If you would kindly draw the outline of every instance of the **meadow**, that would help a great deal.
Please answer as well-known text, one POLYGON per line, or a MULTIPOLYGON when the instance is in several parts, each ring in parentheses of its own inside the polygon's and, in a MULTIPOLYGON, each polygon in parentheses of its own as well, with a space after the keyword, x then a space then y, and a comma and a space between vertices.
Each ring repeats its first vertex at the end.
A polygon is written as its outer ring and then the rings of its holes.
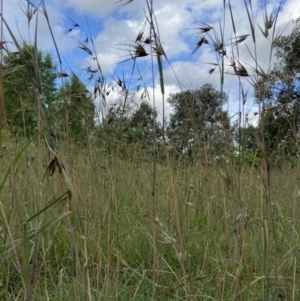
MULTIPOLYGON (((300 214, 299 161, 296 156, 292 165, 286 164, 274 165, 266 148, 263 127, 265 89, 259 89, 261 121, 256 139, 259 160, 246 162, 243 147, 239 147, 240 153, 224 143, 221 156, 211 153, 207 146, 193 148, 193 157, 180 151, 175 154, 165 140, 159 143, 154 129, 151 145, 144 142, 124 143, 120 136, 128 138, 121 130, 122 122, 113 134, 99 124, 93 129, 84 129, 84 135, 78 140, 72 138, 69 132, 69 119, 66 99, 63 114, 65 127, 57 137, 48 135, 53 124, 47 122, 41 104, 40 78, 36 55, 38 47, 35 43, 33 59, 36 77, 32 82, 38 86, 34 91, 37 128, 34 134, 14 136, 4 112, 2 116, 0 148, 0 300, 75 300, 99 301, 114 300, 184 300, 297 301, 300 297, 299 231, 300 227, 300 214)), ((145 1, 153 52, 151 56, 159 74, 162 94, 164 89, 162 59, 167 59, 159 39, 152 1, 145 1)), ((220 85, 222 90, 226 73, 224 62, 225 58, 222 30, 219 42, 213 46, 219 58, 220 85)), ((231 58, 232 71, 241 86, 241 105, 245 96, 240 78, 248 76, 248 72, 236 56, 231 58)), ((257 88, 258 83, 263 86, 269 77, 257 64, 249 81, 257 88)), ((254 22, 251 7, 245 3, 245 15, 249 20, 250 35, 255 46, 254 22)), ((29 22, 37 11, 47 19, 51 31, 46 8, 42 3, 38 10, 27 9, 29 22)), ((269 17, 266 13, 266 29, 272 31, 278 15, 273 12, 269 17)), ((100 75, 96 92, 105 95, 107 87, 104 76, 100 75)), ((137 38, 138 44, 133 47, 135 59, 143 56, 145 50, 137 38)), ((207 42, 202 35, 213 28, 203 26, 195 50, 207 42)), ((14 34, 10 32, 16 48, 21 49, 14 34)), ((229 22, 237 39, 233 16, 229 22)), ((83 51, 92 52, 85 44, 78 44, 83 51)), ((3 90, 1 85, 0 94, 3 106, 3 90)), ((96 62, 101 75, 101 62, 96 62)), ((61 68, 58 77, 65 77, 61 68)), ((129 92, 123 94, 126 103, 129 92)), ((257 53, 252 56, 255 66, 257 53)), ((279 38, 273 33, 271 40, 279 38)), ((226 9, 231 10, 230 1, 226 9)))
MULTIPOLYGON (((206 166, 199 160, 193 164, 186 160, 157 163, 155 187, 152 187, 153 163, 141 154, 125 159, 121 159, 117 151, 108 156, 90 146, 72 154, 72 175, 65 169, 56 169, 52 176, 48 171, 41 179, 37 169, 38 159, 35 149, 31 144, 21 153, 23 146, 20 142, 19 148, 13 151, 19 155, 14 160, 14 171, 10 180, 5 179, 5 172, 10 170, 9 161, 2 158, 1 184, 1 300, 23 300, 26 293, 30 300, 144 300, 152 298, 156 300, 297 300, 299 293, 298 279, 299 275, 299 210, 298 171, 294 169, 272 171, 270 180, 271 208, 266 207, 261 169, 256 167, 237 168, 229 163, 217 163, 206 166)), ((48 154, 43 152, 40 163, 46 167, 48 154)))

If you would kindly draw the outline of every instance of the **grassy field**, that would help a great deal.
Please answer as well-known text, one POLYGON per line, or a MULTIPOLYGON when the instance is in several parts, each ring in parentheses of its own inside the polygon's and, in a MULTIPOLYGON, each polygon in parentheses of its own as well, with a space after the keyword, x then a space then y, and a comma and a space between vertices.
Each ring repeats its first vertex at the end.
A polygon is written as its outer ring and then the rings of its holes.
MULTIPOLYGON (((246 78, 256 91, 260 133, 254 139, 258 146, 259 162, 254 167, 254 160, 242 165, 244 152, 239 152, 240 158, 232 157, 233 146, 222 142, 224 156, 217 161, 215 156, 208 157, 209 149, 196 150, 193 160, 180 152, 178 158, 174 157, 167 144, 160 145, 158 155, 156 142, 151 146, 148 142, 122 144, 122 122, 113 135, 97 124, 92 133, 84 133, 82 143, 74 144, 69 134, 68 98, 64 98, 64 112, 60 137, 49 141, 51 125, 47 122, 41 104, 42 97, 40 72, 34 56, 39 52, 36 38, 31 62, 36 78, 32 79, 34 96, 30 112, 36 112, 36 133, 30 138, 13 137, 8 129, 5 114, 1 115, 4 131, 1 127, 0 157, 0 300, 51 300, 58 301, 157 300, 292 301, 300 300, 299 232, 300 228, 300 213, 299 160, 290 168, 274 168, 266 149, 264 134, 265 101, 274 44, 280 35, 275 29, 279 8, 268 15, 266 10, 263 17, 265 28, 255 31, 256 19, 252 5, 245 2, 245 19, 249 21, 249 35, 238 36, 230 2, 224 1, 224 19, 211 36, 209 43, 204 34, 213 28, 205 24, 200 28, 193 54, 205 43, 216 54, 217 64, 213 64, 220 75, 220 90, 224 90, 224 76, 235 76, 240 90, 238 120, 238 131, 243 125, 242 114, 247 95, 242 79, 246 78), (270 65, 264 70, 258 65, 257 34, 270 41, 270 65), (249 62, 240 62, 239 45, 249 36, 254 49, 249 62), (225 25, 225 10, 229 11, 226 21, 232 29, 231 53, 226 52, 224 35, 225 25)), ((145 5, 146 23, 149 30, 153 83, 159 78, 161 98, 165 100, 163 65, 162 60, 169 63, 160 40, 152 1, 146 0, 145 5)), ((99 78, 95 82, 95 98, 105 103, 111 83, 107 83, 92 41, 91 50, 80 40, 78 46, 96 60, 99 78)), ((135 67, 136 59, 148 55, 141 43, 145 28, 144 24, 129 52, 135 67)), ((29 23, 36 12, 43 16, 52 31, 45 4, 43 0, 39 9, 29 5, 25 12, 29 23)), ((119 87, 124 97, 124 108, 129 94, 119 78, 119 87)), ((16 50, 22 50, 15 35, 8 29, 16 50)), ((58 77, 63 80, 63 67, 60 59, 58 77)), ((4 103, 1 85, 0 94, 0 110, 4 103)), ((295 146, 299 145, 298 132, 295 136, 295 146)), ((151 141, 158 141, 155 130, 151 141)), ((132 1, 118 1, 125 5, 132 1)), ((59 58, 59 50, 53 40, 59 58)), ((17 73, 19 66, 11 70, 17 73)))
MULTIPOLYGON (((158 162, 154 191, 152 186, 153 164, 149 158, 137 153, 130 158, 121 158, 117 150, 109 155, 90 146, 87 150, 74 149, 71 153, 71 168, 57 168, 52 175, 47 171, 39 184, 39 164, 45 170, 50 161, 47 152, 38 154, 32 142, 22 153, 25 142, 15 147, 11 154, 14 159, 13 168, 10 179, 4 177, 11 167, 7 159, 9 151, 2 148, 2 158, 0 199, 1 265, 1 300, 24 300, 24 295, 31 300, 150 300, 267 300, 298 300, 299 296, 299 213, 298 170, 272 170, 270 179, 271 207, 266 207, 261 168, 238 168, 229 162, 206 165, 199 159, 193 164, 183 160, 179 161, 173 160, 158 162), (39 155, 42 161, 37 162, 39 155)), ((66 159, 62 164, 69 166, 66 159)))

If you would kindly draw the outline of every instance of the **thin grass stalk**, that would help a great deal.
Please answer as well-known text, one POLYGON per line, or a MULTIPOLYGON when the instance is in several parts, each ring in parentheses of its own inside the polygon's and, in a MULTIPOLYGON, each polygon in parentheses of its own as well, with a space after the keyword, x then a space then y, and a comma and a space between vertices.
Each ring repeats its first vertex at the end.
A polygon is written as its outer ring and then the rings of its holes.
MULTIPOLYGON (((262 220, 267 221, 267 224, 264 225, 264 234, 269 236, 271 229, 272 218, 271 195, 270 179, 271 175, 270 164, 266 146, 264 131, 264 118, 266 111, 265 99, 265 95, 260 95, 261 104, 260 109, 260 121, 259 119, 260 127, 260 133, 261 137, 260 141, 262 156, 262 174, 261 174, 263 181, 263 198, 265 203, 262 207, 264 213, 265 213, 262 220), (268 234, 265 232, 268 231, 268 234)), ((251 30, 254 46, 255 55, 254 53, 255 61, 255 70, 258 70, 258 62, 257 49, 253 16, 252 5, 250 1, 250 7, 252 14, 252 18, 247 5, 245 0, 244 0, 244 4, 248 15, 249 22, 251 27, 251 30)), ((263 262, 266 280, 266 298, 269 298, 268 286, 269 278, 269 252, 265 252, 265 259, 263 262)), ((263 84, 265 86, 265 80, 263 84)))
MULTIPOLYGON (((156 131, 156 117, 154 112, 153 124, 154 128, 153 147, 153 160, 152 167, 153 165, 152 177, 151 210, 152 227, 152 231, 153 239, 152 238, 153 246, 153 255, 152 276, 152 299, 153 301, 157 298, 155 297, 158 278, 157 271, 158 271, 157 250, 157 234, 156 215, 155 194, 156 176, 157 154, 156 131)), ((145 2, 147 3, 150 20, 150 37, 154 35, 156 41, 156 35, 155 28, 153 22, 153 0, 147 1, 145 2)), ((153 91, 152 95, 153 99, 153 110, 155 113, 155 87, 154 72, 153 51, 151 47, 152 75, 152 79, 153 91)), ((159 75, 162 76, 162 74, 159 75)))
MULTIPOLYGON (((241 100, 242 91, 242 87, 241 78, 242 77, 238 76, 239 86, 239 117, 238 122, 239 140, 244 142, 242 136, 241 138, 242 121, 242 117, 244 114, 244 102, 242 98, 241 100)), ((241 194, 242 196, 242 182, 241 184, 242 178, 242 168, 239 168, 238 171, 239 174, 238 179, 238 195, 237 197, 240 203, 241 211, 243 207, 242 200, 241 194)), ((234 34, 234 38, 236 42, 237 40, 237 36, 235 23, 230 1, 229 2, 229 7, 231 19, 232 26, 234 34)), ((241 146, 241 143, 239 143, 239 155, 242 159, 242 162, 244 162, 244 147, 241 146)), ((236 43, 236 47, 238 62, 240 57, 238 43, 236 43)))
MULTIPOLYGON (((103 268, 104 270, 103 261, 103 254, 101 246, 103 242, 102 243, 103 231, 103 214, 104 214, 101 201, 98 205, 98 210, 100 217, 98 224, 98 230, 99 228, 97 239, 97 253, 98 251, 97 260, 97 291, 100 291, 102 287, 108 283, 110 278, 111 272, 110 260, 109 259, 111 257, 111 253, 112 252, 108 251, 107 257, 109 262, 107 266, 106 283, 104 283, 103 274, 103 268)), ((103 103, 105 104, 105 100, 104 98, 105 92, 101 93, 105 88, 105 77, 102 71, 100 63, 97 54, 93 39, 90 31, 88 21, 87 23, 89 34, 89 38, 91 42, 93 48, 94 56, 97 66, 99 73, 99 87, 98 91, 103 103)), ((107 146, 109 162, 109 167, 112 171, 113 165, 111 157, 113 156, 113 146, 110 140, 110 138, 104 130, 102 133, 107 146)), ((95 186, 97 187, 97 191, 98 199, 102 200, 101 199, 101 195, 98 187, 100 187, 98 183, 100 182, 99 177, 95 176, 95 186)), ((112 223, 109 222, 109 235, 111 238, 109 241, 112 243, 112 232, 111 227, 112 223)), ((89 150, 91 162, 93 161, 92 151, 90 148, 90 143, 88 145, 89 150)), ((117 199, 113 198, 114 207, 117 208, 117 199)), ((96 170, 94 170, 94 165, 91 167, 96 175, 96 170)), ((126 99, 128 96, 128 91, 126 91, 126 99)), ((90 142, 89 135, 87 135, 89 142, 90 142)))
POLYGON ((67 216, 68 224, 70 232, 71 240, 71 253, 73 264, 73 286, 74 300, 81 300, 80 296, 81 290, 81 288, 79 284, 79 280, 83 280, 81 267, 78 254, 77 243, 77 237, 76 233, 77 223, 76 213, 72 212, 68 215, 67 216))
MULTIPOLYGON (((263 196, 264 203, 262 207, 264 213, 263 220, 265 224, 264 227, 264 234, 266 237, 266 231, 270 231, 271 227, 271 214, 272 206, 271 208, 270 183, 270 174, 271 176, 270 164, 265 141, 264 128, 264 118, 266 110, 265 104, 265 100, 263 97, 262 101, 261 118, 260 124, 261 122, 260 132, 261 130, 261 140, 262 162, 263 164, 262 169, 263 189, 263 193, 262 198, 263 196)), ((269 270, 269 252, 265 252, 265 259, 263 262, 264 270, 264 274, 266 278, 266 292, 268 292, 269 270)))
MULTIPOLYGON (((92 301, 91 287, 90 280, 89 262, 89 258, 87 244, 87 239, 88 235, 87 230, 87 224, 85 221, 84 226, 84 233, 83 242, 84 240, 83 252, 85 261, 84 265, 86 274, 85 276, 86 280, 86 291, 87 299, 88 301, 92 301)), ((85 213, 87 217, 87 210, 85 210, 85 213)))
POLYGON ((91 166, 90 168, 93 180, 93 185, 95 190, 96 198, 98 201, 99 199, 98 204, 97 210, 99 217, 96 224, 97 225, 98 233, 96 240, 97 242, 97 259, 96 263, 97 267, 97 279, 96 283, 97 291, 101 291, 100 290, 103 284, 102 273, 103 266, 102 265, 102 254, 101 247, 102 243, 103 225, 103 219, 104 211, 103 213, 102 203, 103 201, 101 195, 100 190, 102 187, 100 179, 105 177, 105 175, 98 172, 97 173, 96 167, 95 169, 96 164, 93 164, 94 158, 92 154, 92 149, 89 148, 89 154, 90 158, 91 166))
MULTIPOLYGON (((216 203, 216 208, 215 213, 220 216, 220 220, 223 233, 226 243, 226 252, 228 258, 229 256, 229 242, 225 221, 223 221, 220 207, 216 203)), ((223 95, 224 88, 225 68, 224 70, 225 62, 225 56, 221 54, 221 59, 220 82, 220 87, 221 95, 223 95)), ((221 28, 221 23, 219 23, 220 25, 221 41, 222 45, 225 45, 224 38, 225 33, 226 15, 226 3, 224 0, 223 5, 223 25, 221 28)), ((231 8, 231 4, 229 0, 228 4, 230 12, 232 26, 233 26, 234 35, 236 36, 236 33, 234 20, 231 8)), ((234 171, 233 164, 231 164, 231 160, 229 160, 229 165, 228 167, 223 164, 222 168, 227 168, 229 169, 231 174, 234 174, 234 171)), ((229 148, 224 145, 226 150, 227 150, 227 155, 230 159, 229 148)), ((226 209, 225 200, 224 202, 224 207, 223 205, 224 210, 223 215, 226 216, 226 209)), ((224 124, 222 119, 223 129, 226 136, 226 134, 224 124)), ((235 192, 235 190, 233 186, 232 188, 232 194, 236 193, 235 192)), ((222 298, 223 298, 224 291, 225 287, 223 287, 222 298)), ((226 174, 228 174, 228 170, 224 172, 226 172, 226 174)), ((212 190, 210 186, 210 188, 212 194, 212 190)), ((238 197, 240 201, 240 199, 242 198, 238 197)), ((222 113, 222 117, 223 119, 223 115, 222 113)), ((239 180, 240 182, 240 178, 239 176, 239 180)))
MULTIPOLYGON (((15 170, 16 164, 21 155, 25 150, 29 144, 29 142, 13 159, 13 152, 11 140, 10 135, 6 135, 7 147, 7 151, 9 159, 9 168, 3 178, 2 182, 0 186, 0 194, 9 176, 10 182, 12 194, 11 205, 11 213, 8 221, 6 217, 2 202, 0 202, 1 207, 7 228, 8 234, 12 245, 14 245, 14 240, 10 229, 11 225, 17 225, 17 229, 18 237, 22 237, 22 223, 20 211, 19 196, 17 185, 15 170)), ((22 265, 20 261, 15 246, 14 248, 14 253, 17 264, 16 265, 10 256, 9 258, 21 278, 25 293, 28 300, 27 287, 23 276, 21 267, 22 265)), ((3 112, 3 121, 7 130, 8 130, 7 123, 6 114, 4 110, 3 112)), ((0 96, 3 101, 3 109, 4 109, 4 101, 2 92, 2 80, 1 83, 1 87, 0 96)), ((25 255, 22 247, 21 249, 23 260, 27 260, 25 255)))
MULTIPOLYGON (((297 276, 297 258, 296 254, 293 254, 293 274, 292 296, 292 301, 295 301, 296 299, 296 292, 297 286, 296 282, 297 276)), ((294 253, 296 251, 292 252, 294 253)))
POLYGON ((32 293, 30 279, 29 259, 29 253, 30 255, 28 243, 29 241, 27 235, 27 227, 25 223, 23 226, 22 244, 23 256, 22 273, 22 277, 24 282, 24 286, 25 294, 26 301, 30 301, 32 298, 32 293))
MULTIPOLYGON (((14 257, 15 255, 16 265, 10 256, 9 259, 15 269, 16 272, 19 276, 21 278, 24 289, 26 292, 26 286, 24 280, 24 278, 22 272, 21 265, 17 251, 17 246, 15 243, 12 232, 11 233, 11 228, 4 209, 2 201, 0 201, 0 205, 4 223, 7 229, 7 237, 5 238, 5 242, 8 242, 8 237, 11 242, 11 243, 14 247, 13 248, 14 257)), ((19 230, 20 227, 18 227, 18 232, 22 230, 19 230)), ((22 257, 25 258, 25 256, 22 257)), ((23 247, 22 250, 23 252, 23 247)))
MULTIPOLYGON (((79 213, 78 211, 76 194, 73 185, 72 181, 72 177, 73 169, 72 171, 71 150, 71 146, 69 124, 68 105, 66 96, 64 98, 64 104, 65 134, 65 142, 67 154, 67 169, 63 171, 67 184, 67 185, 71 191, 72 197, 72 202, 69 203, 66 209, 69 210, 74 210, 75 214, 67 215, 68 223, 70 228, 71 240, 71 246, 73 258, 73 265, 74 287, 74 295, 75 301, 81 295, 80 291, 82 291, 77 284, 79 278, 82 282, 84 288, 85 287, 84 283, 82 270, 78 254, 77 235, 77 230, 79 219, 79 213)), ((62 71, 62 63, 59 51, 55 40, 44 0, 42 0, 43 12, 45 18, 55 47, 59 62, 61 73, 62 71)), ((61 77, 62 81, 63 84, 63 77, 61 77)))
MULTIPOLYGON (((176 225, 180 243, 180 247, 179 247, 181 255, 178 259, 182 267, 185 296, 186 300, 188 300, 188 290, 186 273, 185 266, 185 252, 181 228, 179 218, 178 201, 176 197, 175 189, 173 181, 172 171, 170 171, 171 180, 173 192, 174 204, 176 220, 176 225)), ((155 222, 153 222, 153 279, 152 296, 152 300, 155 300, 156 282, 157 273, 156 244, 156 236, 157 228, 155 222)), ((153 186, 152 195, 152 218, 156 219, 155 200, 155 192, 156 170, 156 151, 157 147, 156 142, 156 132, 154 129, 154 148, 153 167, 152 188, 153 186)), ((153 0, 146 0, 150 18, 150 29, 153 34, 156 47, 157 50, 159 46, 162 48, 160 42, 159 37, 156 31, 153 19, 155 18, 153 7, 153 0)), ((159 74, 160 82, 160 86, 163 99, 163 137, 164 145, 166 146, 164 131, 164 87, 163 72, 161 56, 162 54, 157 53, 157 59, 159 74)), ((155 96, 153 92, 153 97, 154 109, 155 107, 155 96)), ((168 167, 170 163, 168 156, 167 151, 168 167)), ((153 87, 155 87, 154 78, 153 79, 153 87)), ((154 124, 156 120, 154 115, 154 124)), ((155 71, 152 69, 153 75, 155 71)), ((153 69, 153 62, 152 67, 153 69)))
POLYGON ((65 269, 61 269, 59 272, 58 290, 58 295, 59 301, 63 301, 63 270, 65 269))
MULTIPOLYGON (((38 139, 37 156, 38 160, 37 177, 37 193, 36 198, 33 203, 34 213, 40 212, 41 205, 42 193, 41 187, 42 183, 42 145, 42 117, 41 113, 42 109, 40 96, 42 92, 41 89, 42 86, 40 81, 38 61, 37 60, 37 39, 38 17, 38 13, 36 17, 35 38, 34 48, 33 59, 32 57, 35 72, 37 87, 35 95, 36 97, 36 103, 38 122, 38 139)), ((29 288, 29 299, 30 301, 33 297, 34 283, 38 260, 37 258, 38 254, 38 238, 36 233, 34 240, 33 247, 33 251, 31 261, 32 261, 30 277, 29 288)), ((25 224, 24 226, 23 239, 27 241, 27 229, 25 224)), ((35 228, 38 229, 39 225, 38 215, 35 220, 35 228)), ((25 260, 29 260, 28 252, 26 251, 24 252, 25 260)), ((23 246, 26 247, 27 243, 23 246)))
MULTIPOLYGON (((153 280, 152 285, 152 300, 154 301, 156 299, 155 296, 156 289, 158 277, 157 272, 158 268, 157 253, 157 248, 156 244, 157 240, 157 228, 155 220, 156 220, 156 208, 155 204, 156 190, 156 179, 157 157, 157 153, 156 130, 156 118, 154 115, 153 122, 154 129, 153 136, 154 134, 153 141, 153 162, 152 181, 151 206, 152 224, 153 230, 152 228, 153 240, 153 268, 152 266, 153 271, 152 276, 153 280)), ((153 84, 153 109, 155 112, 155 94, 154 87, 155 87, 153 84)), ((154 75, 154 66, 152 61, 152 71, 154 75)), ((153 78, 153 83, 154 85, 154 76, 153 78)), ((152 56, 151 54, 151 58, 152 60, 152 56)))
MULTIPOLYGON (((4 117, 5 111, 4 113, 5 107, 4 108, 3 90, 3 85, 2 87, 3 79, 3 47, 1 47, 0 50, 0 147, 2 144, 2 132, 4 117)), ((0 40, 1 44, 3 41, 4 43, 3 38, 3 0, 1 0, 0 5, 0 40)))
MULTIPOLYGON (((65 139, 67 154, 67 162, 68 174, 71 180, 72 171, 71 160, 71 149, 69 131, 69 125, 68 110, 68 106, 66 97, 64 97, 64 103, 65 123, 65 130, 64 135, 65 133, 65 139)), ((44 0, 41 0, 41 2, 43 14, 46 20, 49 31, 51 35, 52 41, 54 45, 59 62, 60 72, 63 73, 62 64, 62 62, 60 54, 52 29, 48 15, 46 7, 44 0)), ((64 82, 64 78, 62 77, 61 76, 62 83, 62 87, 64 82)), ((50 139, 52 139, 51 136, 50 134, 50 139)), ((49 147, 49 144, 46 145, 49 147)), ((76 208, 76 203, 75 206, 76 208)))

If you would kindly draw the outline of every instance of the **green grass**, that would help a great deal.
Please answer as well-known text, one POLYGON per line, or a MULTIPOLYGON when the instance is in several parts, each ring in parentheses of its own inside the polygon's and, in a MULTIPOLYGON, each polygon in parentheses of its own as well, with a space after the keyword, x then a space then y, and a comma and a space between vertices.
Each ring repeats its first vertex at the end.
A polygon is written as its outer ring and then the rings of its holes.
MULTIPOLYGON (((35 161, 35 151, 32 144, 14 166, 15 173, 14 206, 12 202, 11 183, 7 180, 1 192, 1 282, 0 300, 24 300, 26 289, 32 300, 69 300, 144 300, 151 299, 155 287, 155 300, 185 300, 186 294, 192 300, 297 300, 299 293, 297 282, 299 275, 299 264, 297 260, 299 249, 299 213, 297 185, 297 170, 273 170, 271 179, 272 205, 270 230, 266 221, 264 199, 260 168, 236 168, 230 164, 203 166, 199 160, 193 164, 173 161, 168 164, 158 161, 155 194, 155 217, 153 213, 151 178, 153 166, 150 160, 134 157, 122 160, 116 152, 109 157, 94 149, 78 151, 73 158, 73 179, 72 195, 61 200, 57 197, 67 190, 67 176, 56 171, 52 176, 46 175, 42 183, 41 213, 32 218, 36 213, 38 177, 35 161), (230 178, 225 177, 227 168, 235 169, 230 178), (154 252, 156 257, 156 271, 153 270, 154 252), (37 257, 33 255, 36 247, 37 257), (36 258, 35 266, 32 259, 36 258)), ((1 172, 1 181, 9 164, 4 162, 4 167, 1 172)), ((47 161, 47 153, 43 157, 44 166, 47 161)))
MULTIPOLYGON (((0 157, 1 163, 0 178, 0 300, 122 300, 196 300, 287 301, 299 299, 299 228, 299 168, 276 169, 271 167, 263 133, 263 117, 260 123, 261 131, 256 138, 260 156, 258 167, 251 166, 255 159, 243 165, 232 159, 232 148, 226 148, 222 151, 228 160, 217 162, 207 154, 209 149, 195 151, 193 161, 187 156, 173 157, 166 144, 159 148, 156 158, 157 145, 149 146, 148 140, 141 144, 125 144, 121 124, 113 135, 106 133, 104 126, 85 134, 88 140, 74 145, 69 135, 67 101, 64 108, 65 130, 57 140, 45 136, 50 129, 40 104, 41 91, 35 88, 37 108, 38 132, 31 140, 11 137, 6 129, 7 121, 4 113, 0 157)), ((236 42, 227 57, 224 48, 225 19, 215 31, 210 45, 217 57, 221 91, 227 75, 225 65, 232 67, 231 73, 235 74, 240 90, 239 127, 242 125, 241 113, 247 97, 241 78, 246 78, 254 88, 263 78, 263 86, 267 84, 268 74, 257 65, 259 55, 256 48, 257 32, 267 38, 270 30, 270 59, 273 51, 273 43, 276 37, 277 9, 272 16, 265 15, 265 32, 255 29, 256 20, 251 6, 245 4, 244 17, 248 19, 254 50, 252 62, 240 63, 238 44, 243 42, 236 36, 235 19, 229 1, 227 7, 224 0, 224 10, 229 9, 231 26, 236 42)), ((149 36, 153 37, 152 52, 153 71, 158 68, 162 98, 164 98, 163 60, 168 61, 160 40, 152 0, 144 3, 149 16, 140 34, 149 27, 149 36)), ((101 95, 105 105, 107 90, 112 85, 105 82, 95 49, 84 48, 79 40, 79 47, 96 58, 99 79, 96 83, 95 97, 101 95)), ((141 36, 138 44, 131 45, 135 60, 142 56, 141 36)), ((264 116, 265 104, 265 91, 258 95, 260 116, 264 116)), ((45 17, 51 34, 51 26, 43 0, 38 13, 45 17)), ((204 27, 199 34, 199 40, 193 53, 197 52, 203 43, 204 27)), ((35 85, 41 86, 38 67, 35 61, 35 85)), ((122 90, 124 109, 130 93, 122 90)), ((15 35, 8 29, 17 49, 21 49, 15 35)), ((33 57, 37 54, 38 46, 35 38, 33 57)), ((0 94, 1 108, 3 103, 2 88, 0 94)), ((27 16, 31 20, 29 2, 27 16)), ((35 26, 37 36, 38 20, 35 26)), ((154 130, 153 141, 157 138, 154 130)))

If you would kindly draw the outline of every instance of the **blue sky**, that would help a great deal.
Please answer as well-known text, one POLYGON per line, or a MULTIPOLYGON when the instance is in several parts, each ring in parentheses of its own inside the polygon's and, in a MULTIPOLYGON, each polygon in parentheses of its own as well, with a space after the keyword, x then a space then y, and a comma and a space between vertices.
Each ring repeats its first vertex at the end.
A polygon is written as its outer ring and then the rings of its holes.
MULTIPOLYGON (((44 0, 54 35, 61 55, 63 59, 62 69, 69 74, 69 67, 83 78, 85 74, 84 69, 89 67, 94 68, 95 64, 90 55, 79 49, 75 39, 83 42, 88 35, 88 27, 93 38, 101 67, 107 78, 107 84, 112 77, 126 78, 128 83, 133 64, 131 60, 124 63, 118 63, 129 57, 129 48, 134 42, 146 19, 147 12, 146 0, 134 0, 127 5, 116 11, 119 4, 111 0, 44 0), (74 28, 71 19, 80 26, 74 28)), ((164 68, 165 94, 167 99, 169 93, 175 93, 180 91, 180 86, 187 89, 195 89, 208 81, 218 90, 220 86, 220 76, 217 71, 208 78, 207 73, 213 66, 208 63, 216 63, 216 57, 209 47, 201 47, 200 51, 191 56, 195 43, 199 37, 198 22, 209 24, 219 33, 219 22, 223 23, 223 0, 215 0, 199 1, 195 0, 153 0, 155 13, 158 25, 162 45, 171 65, 164 59, 164 68)), ((23 0, 4 1, 4 16, 15 35, 29 41, 33 41, 36 21, 33 17, 28 30, 28 23, 24 11, 28 3, 23 0)), ((269 58, 270 54, 270 42, 262 36, 257 24, 263 27, 263 19, 265 2, 268 14, 279 4, 278 0, 261 1, 257 0, 251 0, 256 18, 256 25, 258 62, 266 72, 270 66, 269 58)), ((144 82, 139 83, 148 87, 151 97, 150 102, 152 105, 155 96, 155 106, 158 111, 162 112, 162 100, 157 73, 154 77, 154 87, 152 83, 152 73, 151 56, 137 60, 137 65, 143 76, 144 82)), ((300 16, 300 0, 287 0, 283 2, 277 23, 277 31, 284 30, 284 34, 288 34, 292 28, 292 21, 300 16)), ((237 76, 226 74, 224 87, 229 97, 229 102, 224 109, 228 110, 231 116, 241 109, 237 76)), ((243 0, 231 0, 238 35, 250 34, 250 28, 243 0)), ((43 13, 38 13, 38 45, 40 49, 54 52, 54 60, 57 61, 52 40, 43 13)), ((249 37, 240 46, 240 60, 250 69, 255 64, 248 50, 253 53, 253 39, 249 37)), ((243 84, 248 93, 248 99, 243 108, 244 114, 248 113, 250 117, 257 111, 257 107, 253 104, 253 91, 250 85, 246 80, 242 79, 243 84)), ((229 45, 232 40, 233 32, 229 12, 227 8, 225 18, 224 36, 229 45)), ((114 103, 119 96, 111 95, 107 102, 114 103)), ((165 109, 167 116, 171 113, 171 109, 166 102, 165 109)), ((5 41, 11 41, 8 32, 4 29, 5 41)), ((32 0, 33 4, 37 5, 40 1, 32 0)), ((138 83, 132 82, 132 89, 138 83)), ((230 66, 226 66, 227 70, 230 74, 230 66)), ((233 51, 228 46, 227 51, 233 51)), ((137 73, 132 78, 138 78, 137 73)), ((91 48, 91 44, 86 45, 91 48)))

